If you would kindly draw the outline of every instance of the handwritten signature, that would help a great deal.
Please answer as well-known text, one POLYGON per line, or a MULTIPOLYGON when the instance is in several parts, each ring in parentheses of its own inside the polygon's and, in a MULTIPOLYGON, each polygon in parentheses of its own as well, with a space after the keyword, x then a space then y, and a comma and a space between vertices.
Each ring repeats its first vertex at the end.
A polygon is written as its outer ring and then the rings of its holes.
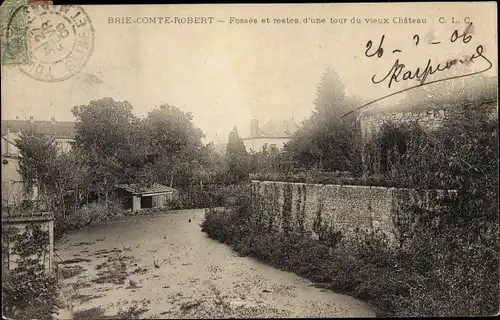
MULTIPOLYGON (((443 63, 433 64, 432 60, 428 59, 425 68, 418 67, 414 70, 409 70, 405 64, 400 62, 399 57, 395 62, 387 74, 379 80, 376 75, 372 75, 371 82, 377 85, 387 82, 387 87, 391 88, 392 83, 397 82, 411 80, 417 80, 419 84, 398 91, 382 97, 365 104, 343 115, 343 117, 381 100, 421 86, 443 81, 461 78, 485 72, 493 67, 491 61, 483 54, 484 50, 483 45, 478 45, 473 54, 463 59, 455 59, 449 60, 443 63), (478 59, 484 60, 488 66, 482 70, 456 76, 452 76, 432 81, 427 81, 428 77, 434 74, 443 72, 450 69, 454 66, 460 64, 469 64, 478 59)), ((385 38, 383 34, 376 50, 373 50, 373 43, 371 40, 367 42, 366 47, 365 56, 369 58, 375 57, 380 59, 385 54, 383 45, 385 38)), ((461 39, 465 44, 471 41, 472 35, 469 33, 473 23, 469 23, 464 32, 460 33, 458 30, 454 30, 449 41, 453 43, 461 39)), ((414 35, 413 40, 415 40, 417 46, 420 41, 419 35, 414 35)), ((393 54, 402 52, 402 49, 394 49, 393 54)), ((439 44, 439 41, 434 41, 429 44, 439 44)))

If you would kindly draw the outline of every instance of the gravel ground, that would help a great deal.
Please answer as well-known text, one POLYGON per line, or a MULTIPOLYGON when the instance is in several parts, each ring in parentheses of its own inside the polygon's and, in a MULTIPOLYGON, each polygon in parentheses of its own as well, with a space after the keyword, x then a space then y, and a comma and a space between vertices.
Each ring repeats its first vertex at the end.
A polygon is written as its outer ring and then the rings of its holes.
MULTIPOLYGON (((60 261, 61 272, 65 278, 62 296, 68 305, 73 305, 73 319, 92 319, 110 316, 125 318, 176 318, 309 317, 375 317, 374 312, 366 304, 351 297, 313 287, 311 282, 294 274, 276 269, 249 258, 238 256, 232 249, 209 238, 201 231, 200 224, 203 219, 204 210, 186 210, 130 217, 87 228, 71 233, 56 245, 56 260, 60 261)), ((61 312, 59 318, 69 318, 71 311, 61 312)))

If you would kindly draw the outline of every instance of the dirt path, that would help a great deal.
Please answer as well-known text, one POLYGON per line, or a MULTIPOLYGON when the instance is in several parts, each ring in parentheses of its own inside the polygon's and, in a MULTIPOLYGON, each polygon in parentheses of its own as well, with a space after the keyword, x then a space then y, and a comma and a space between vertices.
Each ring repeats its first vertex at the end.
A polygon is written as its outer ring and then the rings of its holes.
POLYGON ((228 247, 208 238, 199 228, 203 217, 203 209, 143 216, 135 216, 78 231, 70 234, 56 246, 56 253, 65 263, 61 265, 65 270, 65 297, 72 297, 74 319, 92 319, 105 316, 116 316, 126 318, 275 317, 323 317, 360 316, 373 317, 374 313, 367 305, 353 298, 313 287, 311 282, 293 274, 276 269, 249 258, 239 256, 228 247))

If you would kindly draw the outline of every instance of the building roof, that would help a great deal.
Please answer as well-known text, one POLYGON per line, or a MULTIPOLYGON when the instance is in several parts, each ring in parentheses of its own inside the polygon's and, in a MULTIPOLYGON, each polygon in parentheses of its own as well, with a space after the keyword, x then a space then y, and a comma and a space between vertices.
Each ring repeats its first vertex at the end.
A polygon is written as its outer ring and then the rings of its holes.
POLYGON ((151 185, 141 184, 124 184, 116 185, 116 188, 125 190, 132 193, 137 194, 143 194, 164 193, 168 193, 175 192, 176 190, 170 187, 161 184, 155 183, 151 185))
POLYGON ((276 136, 285 137, 293 135, 299 128, 297 124, 291 120, 274 120, 272 119, 260 127, 260 136, 276 136))
POLYGON ((259 136, 250 136, 243 139, 250 139, 267 137, 286 138, 290 137, 299 129, 299 125, 291 120, 282 120, 272 119, 259 127, 259 136))
POLYGON ((7 129, 9 126, 12 133, 19 133, 24 130, 34 130, 34 131, 42 134, 51 136, 55 138, 61 138, 74 139, 75 135, 75 126, 76 122, 37 121, 23 120, 1 120, 1 136, 7 134, 7 129))

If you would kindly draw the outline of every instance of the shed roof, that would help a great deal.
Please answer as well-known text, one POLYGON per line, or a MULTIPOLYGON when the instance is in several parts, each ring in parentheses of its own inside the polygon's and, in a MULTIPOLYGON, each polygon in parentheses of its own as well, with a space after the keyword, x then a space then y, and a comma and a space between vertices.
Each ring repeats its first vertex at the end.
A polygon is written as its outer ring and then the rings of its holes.
POLYGON ((161 184, 155 183, 151 185, 143 184, 124 184, 116 185, 116 188, 122 189, 135 194, 142 194, 165 193, 170 193, 176 191, 175 189, 161 184))

